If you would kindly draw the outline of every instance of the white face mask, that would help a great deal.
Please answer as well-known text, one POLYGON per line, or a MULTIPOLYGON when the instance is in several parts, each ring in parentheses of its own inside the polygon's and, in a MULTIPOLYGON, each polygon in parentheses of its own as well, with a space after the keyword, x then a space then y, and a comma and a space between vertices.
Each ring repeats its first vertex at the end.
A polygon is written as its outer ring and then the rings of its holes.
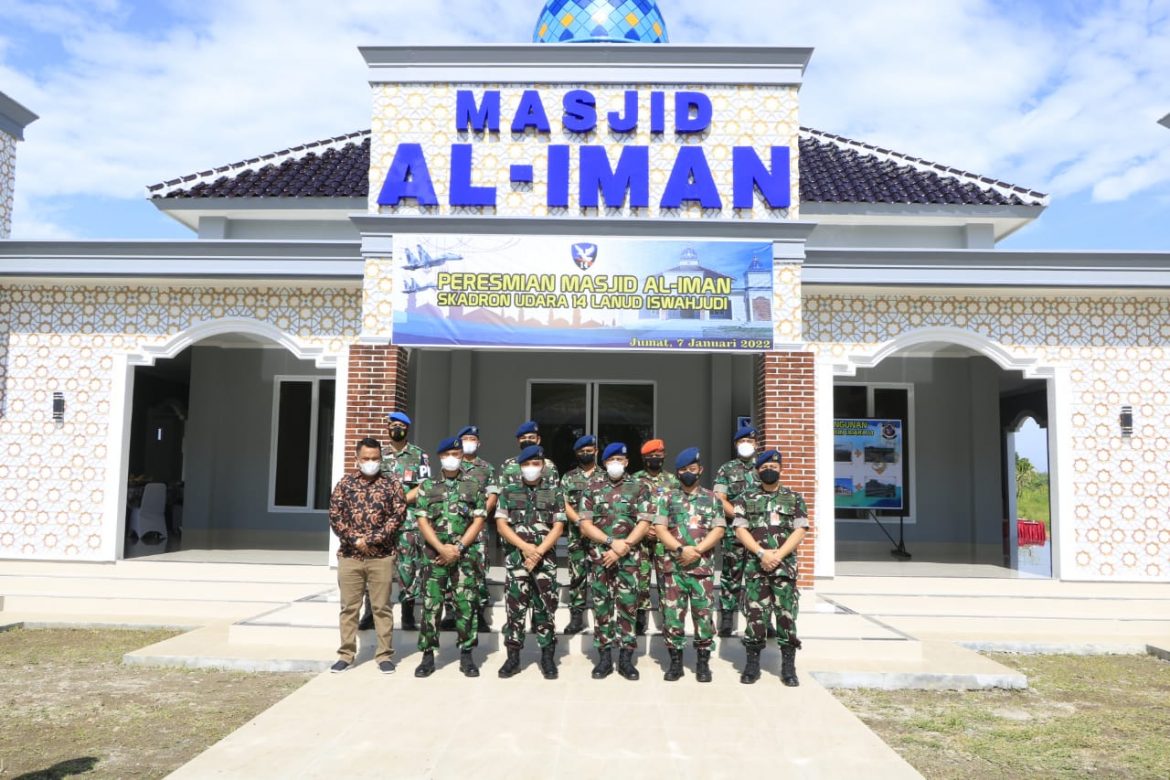
POLYGON ((522 466, 521 469, 523 479, 527 482, 534 482, 539 479, 543 471, 543 466, 522 466))
POLYGON ((472 455, 476 453, 478 449, 478 442, 466 441, 466 440, 462 442, 462 449, 465 455, 472 455))
POLYGON ((359 468, 362 474, 368 477, 372 477, 378 474, 381 469, 381 464, 377 461, 372 461, 364 460, 359 463, 359 468))
POLYGON ((740 457, 746 458, 756 453, 756 449, 755 445, 749 442, 740 442, 737 446, 737 452, 740 457))
POLYGON ((625 464, 616 461, 612 461, 606 464, 606 470, 609 476, 613 479, 617 479, 624 475, 625 471, 625 464))
POLYGON ((440 459, 442 469, 445 471, 453 472, 458 470, 462 462, 462 459, 456 456, 445 456, 440 459))

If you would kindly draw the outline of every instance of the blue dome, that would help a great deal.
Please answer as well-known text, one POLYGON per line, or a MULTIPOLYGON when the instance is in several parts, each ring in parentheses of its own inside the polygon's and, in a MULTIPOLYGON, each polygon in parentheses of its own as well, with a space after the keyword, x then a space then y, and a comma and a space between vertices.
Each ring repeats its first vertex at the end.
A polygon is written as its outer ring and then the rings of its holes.
POLYGON ((547 0, 534 30, 533 43, 668 43, 665 23, 654 0, 547 0))

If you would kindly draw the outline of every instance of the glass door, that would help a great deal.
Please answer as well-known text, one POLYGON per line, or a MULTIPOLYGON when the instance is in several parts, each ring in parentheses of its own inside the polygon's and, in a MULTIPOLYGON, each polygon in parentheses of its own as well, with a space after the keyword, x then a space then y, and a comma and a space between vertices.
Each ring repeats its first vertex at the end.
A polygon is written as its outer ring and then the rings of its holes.
POLYGON ((643 442, 653 438, 655 426, 655 385, 651 383, 632 383, 585 381, 534 381, 529 382, 529 418, 539 423, 546 456, 554 461, 562 474, 577 465, 572 446, 579 437, 588 433, 597 436, 601 448, 615 441, 622 441, 629 447, 630 472, 642 468, 640 449, 643 442))

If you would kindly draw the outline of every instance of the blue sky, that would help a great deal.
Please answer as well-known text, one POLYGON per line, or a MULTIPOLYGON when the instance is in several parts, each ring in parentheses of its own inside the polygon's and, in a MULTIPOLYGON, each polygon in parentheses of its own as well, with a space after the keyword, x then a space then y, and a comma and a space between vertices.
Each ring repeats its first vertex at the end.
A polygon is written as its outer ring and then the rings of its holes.
MULTIPOLYGON (((1040 220, 1003 242, 1002 248, 1170 250, 1170 130, 1156 123, 1170 111, 1170 0, 976 0, 803 3, 792 0, 665 0, 660 4, 673 42, 812 46, 816 49, 801 93, 803 124, 1050 193, 1052 205, 1040 220)), ((358 44, 520 42, 529 40, 541 3, 494 0, 418 0, 412 3, 358 0, 6 0, 0 4, 0 89, 40 115, 19 151, 14 238, 190 237, 188 230, 158 213, 144 197, 146 184, 369 126, 369 94, 358 44)), ((1041 463, 1043 440, 1034 433, 1019 436, 1022 453, 1041 463)))

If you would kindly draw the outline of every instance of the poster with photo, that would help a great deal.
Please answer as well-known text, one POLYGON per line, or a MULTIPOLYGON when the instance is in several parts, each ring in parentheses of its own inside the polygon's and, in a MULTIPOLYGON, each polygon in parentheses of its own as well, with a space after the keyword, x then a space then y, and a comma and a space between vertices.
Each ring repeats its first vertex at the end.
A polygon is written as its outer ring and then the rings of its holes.
POLYGON ((867 419, 835 419, 834 424, 834 489, 835 505, 837 509, 886 510, 904 510, 903 477, 903 428, 901 420, 867 419))

